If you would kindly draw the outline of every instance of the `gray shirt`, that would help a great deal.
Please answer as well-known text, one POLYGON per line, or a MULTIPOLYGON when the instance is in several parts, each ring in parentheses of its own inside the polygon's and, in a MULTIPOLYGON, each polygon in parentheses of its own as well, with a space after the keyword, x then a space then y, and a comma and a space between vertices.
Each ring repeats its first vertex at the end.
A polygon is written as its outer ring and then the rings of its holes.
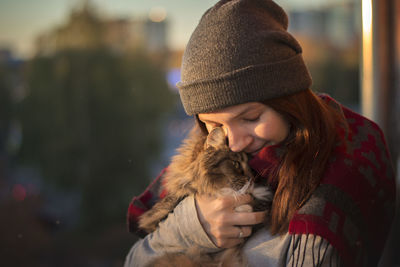
MULTIPOLYGON (((197 246, 206 252, 216 252, 221 251, 209 238, 201 225, 197 215, 194 198, 195 197, 191 196, 183 200, 165 220, 161 222, 157 230, 136 242, 131 249, 126 258, 124 267, 143 267, 152 260, 166 252, 179 252, 193 246, 197 246)), ((254 233, 246 242, 243 248, 243 252, 250 267, 251 266, 267 266, 271 267, 280 266, 341 266, 339 257, 335 249, 325 240, 319 236, 311 235, 299 235, 295 236, 287 234, 283 235, 271 235, 267 229, 263 228, 254 233)))

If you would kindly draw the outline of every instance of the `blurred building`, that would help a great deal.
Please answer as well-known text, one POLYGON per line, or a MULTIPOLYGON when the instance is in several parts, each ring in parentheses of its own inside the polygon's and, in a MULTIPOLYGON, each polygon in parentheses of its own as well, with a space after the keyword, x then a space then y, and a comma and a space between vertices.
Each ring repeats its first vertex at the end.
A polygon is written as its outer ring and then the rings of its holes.
POLYGON ((313 78, 313 84, 312 88, 316 91, 327 93, 343 104, 357 111, 360 111, 359 100, 360 91, 359 82, 359 73, 361 29, 360 5, 359 1, 351 0, 346 1, 326 2, 316 7, 299 7, 289 10, 289 31, 294 35, 301 45, 303 49, 303 55, 311 73, 313 78))
POLYGON ((352 1, 343 1, 336 3, 331 3, 319 7, 319 8, 307 10, 292 10, 289 14, 289 31, 296 35, 298 34, 316 41, 325 41, 338 48, 346 48, 354 42, 359 41, 361 29, 360 22, 360 5, 359 1, 350 0, 352 1))
POLYGON ((40 55, 48 55, 60 50, 69 49, 88 49, 100 47, 106 47, 118 53, 128 52, 137 49, 144 48, 151 53, 158 53, 167 51, 167 24, 166 19, 155 21, 150 18, 108 18, 100 13, 89 1, 85 1, 83 5, 72 10, 66 23, 38 36, 36 40, 36 53, 40 55))

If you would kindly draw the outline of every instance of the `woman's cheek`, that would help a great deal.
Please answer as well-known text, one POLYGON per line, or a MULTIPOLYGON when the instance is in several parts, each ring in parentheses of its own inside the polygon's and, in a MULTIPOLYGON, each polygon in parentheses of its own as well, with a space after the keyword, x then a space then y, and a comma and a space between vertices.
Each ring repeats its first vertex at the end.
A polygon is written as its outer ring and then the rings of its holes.
POLYGON ((266 139, 268 139, 268 129, 266 125, 264 124, 258 124, 254 129, 254 131, 255 135, 259 138, 266 139))

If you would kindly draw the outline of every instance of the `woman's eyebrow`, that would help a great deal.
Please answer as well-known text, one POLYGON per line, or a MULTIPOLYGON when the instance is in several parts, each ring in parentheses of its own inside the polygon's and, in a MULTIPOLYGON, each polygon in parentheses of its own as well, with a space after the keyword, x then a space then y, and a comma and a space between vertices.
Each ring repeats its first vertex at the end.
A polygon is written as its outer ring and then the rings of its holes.
MULTIPOLYGON (((229 118, 229 120, 235 119, 242 116, 248 112, 252 110, 257 110, 257 107, 251 106, 249 106, 243 109, 244 110, 239 111, 239 113, 234 115, 233 117, 229 118)), ((198 119, 204 123, 219 123, 208 119, 203 119, 199 116, 198 115, 198 119)))
POLYGON ((235 119, 242 116, 243 115, 252 110, 253 110, 258 108, 253 106, 249 106, 247 107, 243 110, 241 111, 237 114, 230 119, 235 119))

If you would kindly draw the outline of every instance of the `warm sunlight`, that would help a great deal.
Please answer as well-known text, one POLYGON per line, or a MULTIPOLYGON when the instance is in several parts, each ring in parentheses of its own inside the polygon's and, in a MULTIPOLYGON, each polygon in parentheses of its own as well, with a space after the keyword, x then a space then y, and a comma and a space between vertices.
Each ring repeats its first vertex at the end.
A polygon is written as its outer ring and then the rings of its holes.
POLYGON ((362 59, 362 82, 361 80, 363 90, 362 91, 362 104, 363 102, 362 113, 370 118, 373 116, 373 103, 372 99, 373 95, 373 70, 372 39, 372 33, 373 35, 372 26, 372 0, 362 0, 362 48, 363 46, 362 54, 363 58, 362 59))

